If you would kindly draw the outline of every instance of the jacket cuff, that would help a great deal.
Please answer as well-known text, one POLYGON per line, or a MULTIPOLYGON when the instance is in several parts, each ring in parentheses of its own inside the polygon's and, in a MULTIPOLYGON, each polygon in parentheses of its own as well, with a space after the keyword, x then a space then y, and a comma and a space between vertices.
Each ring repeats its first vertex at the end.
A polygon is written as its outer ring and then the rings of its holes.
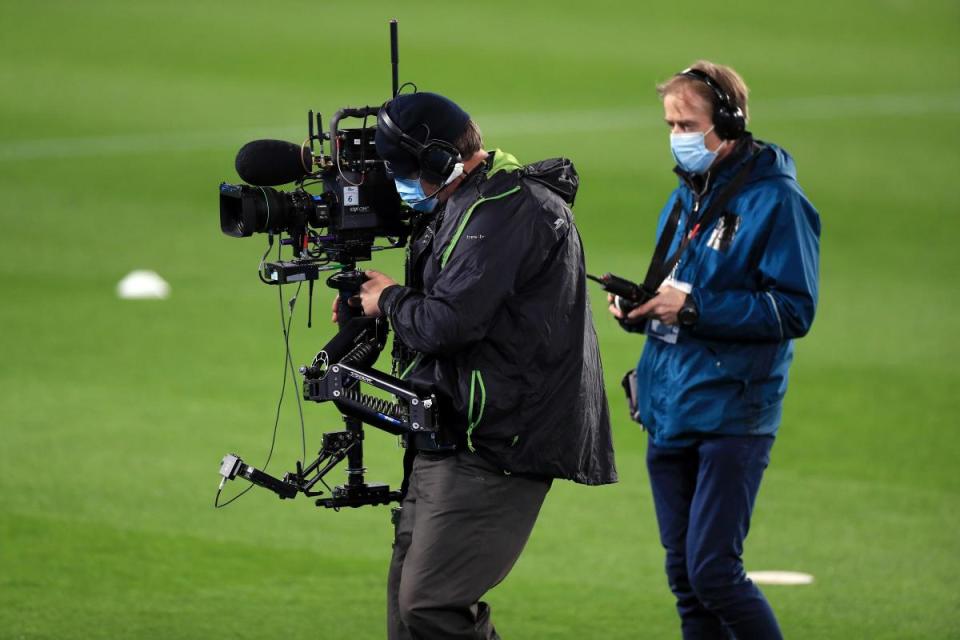
POLYGON ((399 300, 403 298, 409 289, 398 284, 394 284, 383 289, 378 301, 378 307, 382 315, 389 317, 395 309, 399 300))

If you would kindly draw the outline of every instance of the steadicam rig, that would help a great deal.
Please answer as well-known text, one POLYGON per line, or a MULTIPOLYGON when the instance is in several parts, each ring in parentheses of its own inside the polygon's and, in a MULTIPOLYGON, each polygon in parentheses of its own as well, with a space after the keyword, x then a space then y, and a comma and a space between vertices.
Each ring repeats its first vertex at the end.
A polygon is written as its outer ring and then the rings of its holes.
MULTIPOLYGON (((370 259, 373 251, 406 245, 411 210, 402 205, 385 162, 378 156, 374 145, 378 107, 341 108, 331 120, 329 133, 323 133, 322 117, 309 112, 308 121, 309 139, 301 145, 275 140, 260 140, 245 144, 236 157, 237 172, 248 184, 220 184, 220 229, 230 237, 247 237, 255 233, 268 233, 270 251, 276 235, 280 237, 278 251, 286 246, 293 250, 293 259, 260 263, 260 279, 281 287, 281 317, 283 321, 282 284, 308 282, 311 300, 314 282, 323 271, 336 270, 325 283, 337 291, 338 332, 307 366, 301 367, 303 399, 320 403, 332 402, 342 414, 345 430, 325 433, 316 459, 307 464, 298 461, 295 469, 279 478, 246 463, 236 454, 225 455, 220 466, 221 491, 226 481, 241 478, 275 493, 283 500, 300 494, 315 498, 323 493, 314 488, 320 482, 332 495, 317 500, 316 505, 331 508, 384 504, 400 500, 400 493, 383 484, 365 482, 363 462, 364 423, 400 437, 404 444, 427 450, 451 449, 438 436, 436 397, 419 392, 399 379, 372 369, 385 345, 389 330, 386 319, 360 317, 362 310, 348 303, 358 294, 365 277, 355 264, 370 259), (347 460, 347 483, 330 489, 322 478, 342 461, 347 460), (338 128, 344 118, 364 119, 361 128, 338 128), (284 192, 271 187, 295 181, 294 191, 284 192), (386 238, 388 245, 376 246, 377 238, 386 238), (330 142, 330 155, 324 155, 324 142, 330 142), (321 193, 311 193, 308 189, 320 186, 321 193)), ((398 93, 397 23, 390 21, 393 95, 398 93)), ((288 323, 284 330, 287 347, 287 361, 291 364, 288 323)), ((291 316, 296 295, 290 302, 291 316)))
POLYGON ((392 434, 401 436, 405 443, 413 442, 418 448, 440 450, 447 448, 439 438, 437 419, 437 399, 431 394, 418 394, 401 380, 370 368, 384 347, 387 323, 383 318, 352 317, 345 322, 342 329, 316 356, 312 364, 301 368, 304 399, 320 403, 332 401, 344 417, 345 430, 325 433, 317 459, 305 466, 298 464, 296 470, 277 478, 247 464, 236 454, 225 455, 219 471, 224 481, 240 477, 277 494, 282 499, 295 497, 299 492, 311 498, 322 494, 313 487, 344 458, 348 461, 347 483, 330 489, 332 496, 316 500, 316 505, 331 508, 384 504, 401 499, 399 491, 391 491, 387 485, 364 481, 362 424, 367 424, 392 434), (364 392, 368 387, 377 390, 381 397, 364 392))

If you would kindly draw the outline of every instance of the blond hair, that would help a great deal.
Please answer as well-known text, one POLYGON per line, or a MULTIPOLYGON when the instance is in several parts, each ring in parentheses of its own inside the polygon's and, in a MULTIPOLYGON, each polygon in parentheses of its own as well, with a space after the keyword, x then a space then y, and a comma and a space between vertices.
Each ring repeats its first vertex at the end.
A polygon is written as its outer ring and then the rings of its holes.
MULTIPOLYGON (((732 67, 716 64, 706 60, 699 60, 688 67, 708 74, 730 98, 734 111, 738 106, 743 112, 745 121, 749 122, 748 98, 749 90, 741 76, 732 67)), ((711 107, 711 114, 716 101, 715 92, 707 85, 701 81, 691 77, 678 74, 666 81, 657 85, 656 90, 661 99, 667 95, 689 90, 702 97, 711 107)))

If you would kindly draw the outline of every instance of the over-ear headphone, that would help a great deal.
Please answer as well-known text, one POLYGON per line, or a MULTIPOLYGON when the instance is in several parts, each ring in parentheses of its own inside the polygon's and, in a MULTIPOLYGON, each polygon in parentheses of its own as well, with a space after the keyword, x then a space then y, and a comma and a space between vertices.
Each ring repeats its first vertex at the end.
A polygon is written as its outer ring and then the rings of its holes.
POLYGON ((463 163, 459 150, 452 144, 446 141, 437 139, 429 139, 424 142, 417 140, 403 131, 399 126, 394 123, 387 112, 388 102, 383 105, 377 115, 379 129, 392 139, 402 148, 416 157, 422 174, 431 182, 445 186, 463 174, 463 163))
POLYGON ((687 68, 676 75, 691 78, 700 81, 709 87, 714 95, 713 108, 713 122, 717 135, 722 139, 726 140, 739 138, 745 132, 745 116, 741 107, 736 105, 727 92, 707 73, 699 69, 687 68))

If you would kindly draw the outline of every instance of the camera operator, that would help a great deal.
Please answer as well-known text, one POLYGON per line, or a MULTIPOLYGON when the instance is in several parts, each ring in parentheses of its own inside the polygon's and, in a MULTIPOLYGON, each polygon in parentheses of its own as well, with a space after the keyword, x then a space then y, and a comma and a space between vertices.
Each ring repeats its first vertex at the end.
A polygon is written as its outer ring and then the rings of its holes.
POLYGON ((793 355, 792 340, 804 336, 812 324, 817 299, 820 220, 797 182, 793 158, 777 146, 756 141, 747 130, 747 86, 732 68, 700 61, 657 87, 663 102, 679 183, 660 214, 657 246, 652 263, 669 265, 677 254, 680 258, 655 297, 625 315, 612 303, 609 310, 628 331, 645 331, 647 338, 636 372, 637 414, 649 434, 647 462, 670 588, 675 595, 684 638, 781 638, 778 622, 762 593, 745 575, 741 555, 756 497, 780 421, 788 370, 793 355))
POLYGON ((404 287, 382 273, 370 271, 359 295, 366 316, 387 315, 394 330, 405 381, 438 394, 442 436, 455 445, 452 451, 408 451, 404 462, 408 469, 388 582, 388 637, 393 638, 496 638, 489 607, 479 599, 507 575, 526 544, 553 477, 593 485, 616 482, 608 413, 598 348, 587 297, 583 251, 570 208, 578 181, 570 162, 547 161, 523 167, 508 153, 484 150, 479 130, 466 112, 449 99, 429 92, 397 96, 381 109, 376 137, 377 152, 388 162, 401 196, 416 212, 404 287))

